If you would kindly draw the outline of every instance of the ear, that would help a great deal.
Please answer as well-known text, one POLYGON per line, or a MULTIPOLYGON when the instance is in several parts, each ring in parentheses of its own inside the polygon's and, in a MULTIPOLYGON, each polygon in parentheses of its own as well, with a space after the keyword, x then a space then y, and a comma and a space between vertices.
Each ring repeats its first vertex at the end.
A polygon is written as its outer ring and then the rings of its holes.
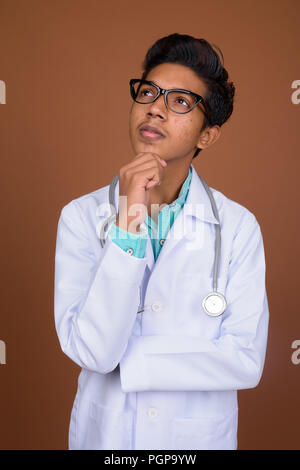
POLYGON ((199 138, 197 143, 197 147, 203 149, 207 148, 215 142, 217 141, 221 134, 221 130, 219 125, 215 125, 211 127, 208 127, 202 131, 199 138))

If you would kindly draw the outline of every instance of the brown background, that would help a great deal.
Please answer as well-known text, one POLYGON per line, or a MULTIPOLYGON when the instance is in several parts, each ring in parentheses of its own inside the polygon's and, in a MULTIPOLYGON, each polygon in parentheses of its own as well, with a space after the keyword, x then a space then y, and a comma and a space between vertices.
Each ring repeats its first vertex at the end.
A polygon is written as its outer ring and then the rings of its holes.
POLYGON ((141 63, 148 48, 160 37, 176 32, 204 38, 221 48, 230 77, 236 85, 236 102, 232 117, 222 128, 221 138, 194 160, 194 166, 209 184, 254 213, 262 228, 267 265, 267 289, 270 312, 269 340, 263 378, 257 388, 239 391, 239 449, 300 449, 300 366, 292 363, 292 342, 300 337, 298 249, 299 223, 299 154, 298 147, 300 106, 292 103, 292 82, 300 78, 299 45, 300 0, 270 1, 155 1, 105 2, 93 0, 0 0, 0 79, 7 83, 6 105, 0 105, 1 193, 1 304, 0 337, 6 344, 6 365, 0 365, 0 448, 5 449, 66 449, 69 421, 80 368, 61 352, 55 330, 53 302, 55 242, 58 218, 61 208, 71 200, 108 184, 121 166, 133 157, 128 134, 128 116, 130 104, 129 79, 141 76, 141 63))

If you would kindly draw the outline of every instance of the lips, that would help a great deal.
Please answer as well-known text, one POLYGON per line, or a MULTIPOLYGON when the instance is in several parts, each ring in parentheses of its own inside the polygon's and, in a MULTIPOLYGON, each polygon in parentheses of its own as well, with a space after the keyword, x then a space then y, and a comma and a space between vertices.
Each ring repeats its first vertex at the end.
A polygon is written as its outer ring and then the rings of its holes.
POLYGON ((140 129, 140 131, 144 130, 145 131, 148 133, 152 133, 158 135, 156 134, 163 136, 164 136, 162 132, 157 128, 153 126, 147 125, 143 125, 140 129))
POLYGON ((147 142, 151 142, 159 140, 164 138, 165 136, 161 133, 159 129, 152 126, 147 125, 143 125, 139 130, 139 133, 143 140, 146 140, 147 142))

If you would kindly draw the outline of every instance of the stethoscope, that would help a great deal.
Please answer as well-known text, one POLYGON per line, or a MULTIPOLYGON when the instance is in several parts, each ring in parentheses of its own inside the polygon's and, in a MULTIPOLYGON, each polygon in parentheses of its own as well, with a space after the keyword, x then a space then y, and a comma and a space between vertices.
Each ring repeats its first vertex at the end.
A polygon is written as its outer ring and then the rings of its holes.
MULTIPOLYGON (((207 315, 214 317, 220 316, 226 310, 227 304, 224 295, 217 291, 217 280, 220 256, 221 240, 221 233, 219 216, 215 201, 211 191, 206 182, 198 175, 210 199, 213 212, 219 224, 216 224, 215 251, 213 274, 213 292, 210 293, 203 299, 202 304, 204 310, 207 315)), ((115 189, 119 178, 118 173, 113 179, 109 187, 109 201, 112 213, 108 218, 106 218, 100 230, 100 241, 102 248, 103 248, 106 241, 105 234, 110 223, 116 219, 115 189)))

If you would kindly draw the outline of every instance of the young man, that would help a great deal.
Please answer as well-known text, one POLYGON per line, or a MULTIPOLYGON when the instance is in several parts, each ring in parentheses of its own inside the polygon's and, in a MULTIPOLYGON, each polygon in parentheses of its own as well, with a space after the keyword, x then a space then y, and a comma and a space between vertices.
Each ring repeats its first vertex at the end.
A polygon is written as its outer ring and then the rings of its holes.
POLYGON ((99 230, 111 212, 105 212, 111 193, 108 185, 71 201, 62 209, 58 226, 55 266, 55 323, 62 351, 82 368, 78 381, 78 388, 72 410, 69 434, 69 449, 237 449, 238 408, 237 391, 258 386, 263 371, 267 342, 269 314, 265 283, 265 263, 263 242, 260 227, 254 215, 247 209, 215 189, 210 188, 218 211, 213 208, 209 193, 191 162, 199 152, 213 144, 220 136, 220 127, 229 119, 233 108, 234 86, 215 51, 207 41, 186 35, 174 34, 157 41, 147 52, 142 79, 132 79, 129 85, 133 102, 130 113, 129 128, 133 154, 120 169, 118 183, 114 189, 116 212, 103 246, 100 242, 99 230), (217 258, 216 252, 219 229, 222 235, 222 245, 217 258), (214 293, 209 306, 204 300, 213 289, 214 293), (214 259, 219 261, 216 279, 214 259))

